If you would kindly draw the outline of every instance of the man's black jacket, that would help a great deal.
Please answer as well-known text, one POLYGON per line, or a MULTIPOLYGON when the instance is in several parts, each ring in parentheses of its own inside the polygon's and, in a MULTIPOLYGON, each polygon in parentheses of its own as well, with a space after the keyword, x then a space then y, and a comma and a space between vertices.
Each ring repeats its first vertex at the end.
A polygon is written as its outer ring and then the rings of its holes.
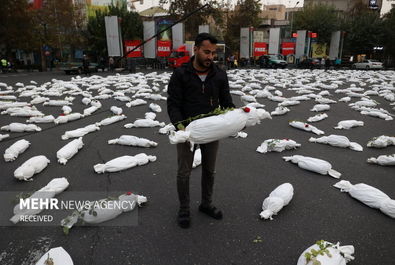
MULTIPOLYGON (((168 88, 167 109, 171 122, 177 127, 178 123, 188 118, 203 114, 209 113, 219 106, 223 108, 235 107, 229 92, 229 85, 226 72, 218 67, 217 65, 213 64, 204 82, 202 82, 192 65, 193 60, 193 56, 190 61, 190 62, 176 69, 173 73, 169 82, 168 88)), ((188 125, 183 121, 184 126, 188 125)))

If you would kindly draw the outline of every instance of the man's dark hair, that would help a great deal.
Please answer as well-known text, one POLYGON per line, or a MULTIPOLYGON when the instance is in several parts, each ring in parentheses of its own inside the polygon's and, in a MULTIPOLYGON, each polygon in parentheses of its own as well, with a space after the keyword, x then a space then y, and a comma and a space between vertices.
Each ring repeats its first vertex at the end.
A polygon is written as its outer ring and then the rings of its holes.
POLYGON ((200 47, 203 41, 207 40, 211 42, 209 43, 216 44, 218 43, 218 41, 215 37, 208 33, 201 33, 199 34, 198 34, 195 40, 195 45, 196 47, 200 47))

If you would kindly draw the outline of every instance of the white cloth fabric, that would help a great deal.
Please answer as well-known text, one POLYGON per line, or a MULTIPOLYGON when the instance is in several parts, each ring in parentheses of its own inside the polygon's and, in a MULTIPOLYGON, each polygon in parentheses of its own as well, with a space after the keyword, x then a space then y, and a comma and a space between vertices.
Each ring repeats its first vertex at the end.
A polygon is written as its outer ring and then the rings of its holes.
POLYGON ((156 161, 156 156, 146 155, 145 153, 141 153, 134 156, 123 156, 113 159, 109 161, 104 164, 98 164, 94 165, 94 169, 96 173, 112 172, 116 172, 128 169, 133 167, 147 164, 147 163, 156 161))
POLYGON ((285 150, 288 150, 295 149, 301 146, 302 145, 293 140, 289 139, 266 139, 256 150, 257 152, 262 153, 273 152, 271 151, 277 152, 281 152, 285 150))
POLYGON ((341 192, 347 192, 354 198, 369 206, 369 207, 378 209, 390 217, 395 218, 395 200, 392 199, 386 194, 380 190, 367 184, 361 183, 353 185, 348 181, 342 180, 333 185, 334 187, 339 188, 341 192))
POLYGON ((364 126, 364 122, 363 121, 351 120, 345 120, 338 122, 337 126, 333 128, 338 129, 350 129, 354 127, 363 126, 364 126))
POLYGON ((4 155, 4 160, 7 162, 13 161, 21 154, 30 146, 30 142, 24 139, 23 139, 16 142, 6 149, 4 155))
POLYGON ((156 147, 158 144, 155 142, 144 138, 140 138, 135 136, 129 135, 123 135, 119 137, 120 138, 110 140, 109 139, 108 144, 116 144, 132 146, 143 147, 156 147))
POLYGON ((61 124, 76 120, 81 118, 85 116, 80 113, 72 113, 67 115, 61 116, 60 116, 54 120, 54 123, 57 124, 61 124))
POLYGON ((75 139, 64 146, 59 150, 56 153, 58 160, 59 163, 65 165, 69 159, 70 159, 82 148, 84 144, 83 145, 82 137, 75 139))
POLYGON ((269 196, 263 201, 262 208, 263 211, 259 214, 262 219, 268 219, 273 220, 272 216, 277 214, 284 206, 288 205, 292 198, 293 198, 294 190, 292 184, 288 183, 283 183, 271 192, 269 196))
POLYGON ((28 132, 37 131, 41 131, 41 128, 34 124, 29 124, 15 123, 11 123, 11 124, 4 126, 1 127, 1 130, 5 131, 16 132, 28 132))
POLYGON ((110 109, 113 114, 116 115, 121 115, 123 111, 122 108, 120 108, 116 106, 112 106, 110 109))
POLYGON ((330 110, 330 105, 326 104, 317 104, 315 105, 314 105, 312 109, 309 111, 313 111, 318 112, 330 110))
POLYGON ((310 137, 309 142, 317 143, 328 144, 332 146, 346 148, 350 148, 351 150, 358 151, 363 151, 363 147, 359 144, 355 142, 351 142, 346 136, 336 135, 328 135, 330 136, 325 136, 318 138, 310 137))
POLYGON ((147 101, 146 101, 142 99, 136 99, 130 102, 126 103, 126 106, 130 108, 130 107, 142 105, 147 104, 147 101))
POLYGON ((369 163, 376 164, 384 166, 395 166, 395 154, 391 154, 393 155, 381 155, 376 158, 374 157, 368 158, 367 161, 369 163))
POLYGON ((162 109, 161 108, 158 104, 152 103, 149 105, 149 108, 154 112, 158 112, 156 113, 162 112, 162 109))
POLYGON ((318 114, 314 116, 308 118, 307 121, 310 122, 317 122, 325 119, 329 117, 328 116, 326 113, 321 113, 319 114, 318 114))
POLYGON ((199 148, 195 150, 193 163, 192 168, 195 168, 201 165, 202 159, 201 149, 199 148))
POLYGON ((324 160, 300 155, 295 155, 293 156, 284 157, 282 158, 286 161, 291 161, 292 163, 296 163, 300 168, 318 173, 323 175, 327 175, 327 174, 335 178, 340 178, 341 174, 335 170, 332 169, 332 165, 328 162, 324 160))
POLYGON ((19 167, 14 171, 14 177, 20 180, 24 180, 26 181, 30 179, 33 175, 39 173, 44 169, 45 169, 50 162, 45 156, 41 155, 37 156, 35 156, 31 158, 26 161, 19 167))
MULTIPOLYGON (((346 265, 350 261, 354 260, 353 254, 355 250, 354 246, 350 245, 342 246, 338 243, 334 244, 324 241, 324 244, 326 251, 327 249, 330 255, 326 254, 322 255, 318 254, 314 259, 319 262, 320 265, 346 265)), ((305 250, 300 256, 297 262, 297 265, 312 265, 316 264, 313 260, 307 261, 305 254, 307 253, 311 253, 312 250, 319 251, 321 246, 314 244, 305 250)))
POLYGON ((283 115, 290 111, 290 109, 286 107, 281 106, 277 106, 275 110, 271 112, 271 115, 274 116, 283 115))
POLYGON ((55 119, 53 115, 46 115, 48 116, 40 117, 32 117, 29 119, 25 121, 28 123, 53 123, 55 119))
POLYGON ((60 137, 64 140, 68 140, 66 139, 81 137, 91 132, 93 132, 101 129, 100 128, 100 127, 94 124, 91 124, 81 128, 70 131, 67 131, 60 137))
POLYGON ((165 126, 165 123, 154 120, 148 119, 137 119, 135 122, 126 124, 123 126, 126 128, 133 128, 138 127, 142 128, 157 127, 161 127, 165 126))
POLYGON ((298 121, 292 121, 288 123, 290 124, 289 125, 295 128, 303 130, 309 132, 311 132, 318 135, 324 134, 324 131, 320 130, 316 127, 310 124, 298 121))
POLYGON ((382 135, 378 137, 375 137, 367 143, 368 148, 369 147, 380 148, 384 148, 388 146, 395 145, 395 137, 385 136, 387 135, 382 135))
POLYGON ((46 265, 50 264, 59 265, 72 265, 74 264, 71 257, 70 256, 62 247, 56 247, 58 248, 53 248, 46 252, 35 265, 46 265), (48 261, 46 261, 50 258, 51 259, 53 263, 48 263, 48 261))
POLYGON ((127 116, 126 116, 122 114, 123 115, 117 115, 103 119, 103 120, 95 124, 98 126, 105 126, 115 123, 119 121, 121 121, 127 118, 127 116))

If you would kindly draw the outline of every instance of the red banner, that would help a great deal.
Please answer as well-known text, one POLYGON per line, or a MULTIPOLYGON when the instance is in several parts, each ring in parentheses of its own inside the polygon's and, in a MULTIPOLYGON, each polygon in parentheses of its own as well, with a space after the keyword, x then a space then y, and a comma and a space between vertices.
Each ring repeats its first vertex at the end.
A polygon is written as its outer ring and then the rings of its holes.
MULTIPOLYGON (((125 40, 124 42, 125 54, 133 49, 137 46, 141 44, 143 42, 140 40, 125 40)), ((127 55, 127 57, 143 57, 143 55, 142 50, 143 46, 141 46, 135 50, 127 55)))
POLYGON ((43 0, 28 0, 29 8, 32 9, 38 9, 42 8, 42 4, 43 0))
POLYGON ((295 45, 297 45, 293 42, 283 42, 281 45, 281 54, 284 55, 295 54, 295 45))
POLYGON ((255 42, 254 45, 254 56, 259 56, 266 55, 267 53, 267 43, 263 42, 255 42))
POLYGON ((158 40, 157 43, 157 56, 160 57, 166 57, 170 56, 171 52, 172 42, 170 41, 164 41, 158 40))

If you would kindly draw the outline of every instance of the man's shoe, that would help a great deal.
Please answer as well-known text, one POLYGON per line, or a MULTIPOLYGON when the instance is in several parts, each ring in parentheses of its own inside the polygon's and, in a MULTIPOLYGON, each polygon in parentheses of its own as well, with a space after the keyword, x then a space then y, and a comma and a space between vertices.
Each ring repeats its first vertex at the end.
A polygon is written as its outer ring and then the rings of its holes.
POLYGON ((177 222, 180 227, 185 229, 190 227, 190 212, 186 210, 180 210, 178 213, 177 222))
POLYGON ((223 218, 223 215, 221 211, 215 207, 211 205, 210 206, 206 206, 200 205, 199 207, 199 211, 200 211, 215 219, 220 220, 223 218))

